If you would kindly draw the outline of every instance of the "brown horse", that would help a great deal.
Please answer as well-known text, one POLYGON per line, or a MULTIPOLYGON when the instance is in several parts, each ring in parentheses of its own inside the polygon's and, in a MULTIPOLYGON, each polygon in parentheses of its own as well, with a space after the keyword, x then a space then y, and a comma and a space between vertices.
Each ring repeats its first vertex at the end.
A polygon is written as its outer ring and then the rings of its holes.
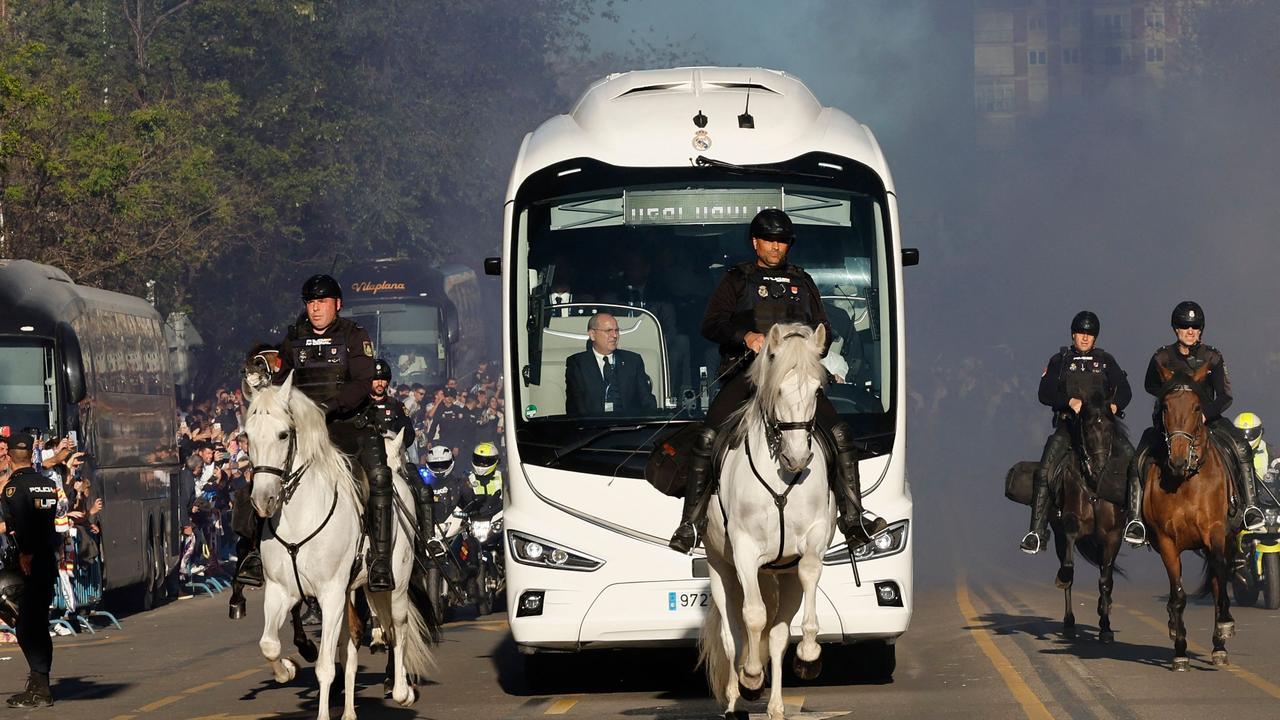
POLYGON ((1077 548, 1086 560, 1100 568, 1098 606, 1099 626, 1098 641, 1107 645, 1115 640, 1110 623, 1113 581, 1124 523, 1124 511, 1120 506, 1101 497, 1088 486, 1100 487, 1110 466, 1117 438, 1123 436, 1124 429, 1110 409, 1109 402, 1100 392, 1094 392, 1084 403, 1072 426, 1072 453, 1063 464, 1061 470, 1063 501, 1060 515, 1051 521, 1060 566, 1055 582, 1065 593, 1064 635, 1074 636, 1075 621, 1071 593, 1074 576, 1074 552, 1077 548))
POLYGON ((1168 608, 1170 637, 1174 642, 1173 671, 1188 671, 1189 662, 1183 613, 1186 605, 1186 594, 1182 586, 1182 552, 1191 549, 1206 557, 1206 573, 1215 601, 1215 623, 1212 658, 1214 665, 1229 664, 1225 641, 1234 634, 1234 621, 1230 613, 1227 585, 1236 545, 1229 540, 1228 515, 1228 484, 1231 480, 1228 459, 1210 437, 1201 408, 1202 386, 1210 367, 1205 365, 1192 374, 1174 372, 1162 366, 1157 366, 1164 385, 1161 394, 1161 410, 1167 454, 1147 467, 1145 473, 1143 515, 1168 574, 1170 589, 1168 608))

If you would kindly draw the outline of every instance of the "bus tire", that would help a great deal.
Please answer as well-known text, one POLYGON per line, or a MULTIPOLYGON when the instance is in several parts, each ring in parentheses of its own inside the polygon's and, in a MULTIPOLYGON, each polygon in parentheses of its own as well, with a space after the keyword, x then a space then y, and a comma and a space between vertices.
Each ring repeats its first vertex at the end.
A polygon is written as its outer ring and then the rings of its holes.
POLYGON ((476 610, 478 618, 490 614, 493 610, 493 606, 490 594, 486 587, 487 579, 487 572, 483 558, 477 558, 477 574, 475 580, 477 594, 476 595, 476 610))
POLYGON ((1280 609, 1280 553, 1264 553, 1263 560, 1263 591, 1265 608, 1272 610, 1280 609))

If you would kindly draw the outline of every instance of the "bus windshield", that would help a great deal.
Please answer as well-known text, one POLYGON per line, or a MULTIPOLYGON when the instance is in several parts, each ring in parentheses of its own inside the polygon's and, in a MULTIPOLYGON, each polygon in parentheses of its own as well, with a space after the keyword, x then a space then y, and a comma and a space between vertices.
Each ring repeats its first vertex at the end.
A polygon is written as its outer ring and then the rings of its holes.
POLYGON ((57 429, 55 411, 52 349, 49 345, 20 341, 0 340, 0 418, 14 429, 32 427, 43 429, 57 429))
POLYGON ((420 383, 428 387, 444 384, 446 369, 446 348, 441 336, 441 314, 439 306, 422 303, 388 302, 384 303, 363 303, 347 308, 347 315, 366 329, 374 345, 376 354, 391 365, 394 383, 415 384, 420 383))
MULTIPOLYGON (((863 436, 891 432, 893 367, 891 267, 886 261, 888 216, 884 198, 833 188, 789 184, 778 178, 753 182, 721 179, 702 185, 616 187, 532 202, 516 208, 517 241, 514 338, 522 376, 514 384, 518 428, 537 445, 573 446, 584 437, 602 436, 592 450, 615 445, 633 450, 652 435, 652 427, 668 419, 698 419, 714 396, 721 360, 718 347, 703 337, 700 328, 708 298, 731 265, 755 259, 747 236, 750 219, 762 208, 783 207, 795 221, 797 238, 787 260, 804 268, 816 282, 835 337, 824 363, 834 378, 827 392, 838 412, 863 436), (603 323, 611 336, 615 321, 622 367, 629 369, 612 401, 603 400, 595 378, 604 371, 589 333, 604 312, 614 318, 603 323), (626 432, 622 425, 648 427, 649 432, 626 432)), ((522 457, 537 462, 538 453, 527 452, 522 442, 522 457)))

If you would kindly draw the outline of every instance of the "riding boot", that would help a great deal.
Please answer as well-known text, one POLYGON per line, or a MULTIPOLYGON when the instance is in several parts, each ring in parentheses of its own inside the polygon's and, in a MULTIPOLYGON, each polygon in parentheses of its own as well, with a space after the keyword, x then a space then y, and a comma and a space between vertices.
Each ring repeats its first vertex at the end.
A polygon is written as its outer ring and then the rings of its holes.
POLYGON ((260 587, 264 584, 263 566, 259 548, 263 518, 254 518, 250 524, 253 534, 238 538, 236 547, 237 563, 233 577, 232 592, 229 601, 229 616, 231 620, 241 619, 247 615, 247 604, 243 590, 245 586, 260 587))
POLYGON ((886 530, 887 524, 883 518, 875 517, 869 520, 865 518, 861 492, 857 450, 853 443, 853 433, 846 423, 838 422, 831 429, 831 438, 835 447, 835 473, 829 473, 829 484, 834 496, 838 513, 837 526, 843 536, 851 553, 871 541, 886 530))
POLYGON ((1256 489, 1254 482, 1255 478, 1252 463, 1241 460, 1239 469, 1240 475, 1240 489, 1244 507, 1242 517, 1244 528, 1250 531, 1260 531, 1264 529, 1265 523, 1264 515, 1257 504, 1256 489))
POLYGON ((369 590, 373 592, 381 592, 393 590, 394 582, 390 562, 392 539, 393 490, 390 486, 390 470, 384 467, 375 469, 373 474, 386 473, 387 477, 384 482, 372 481, 368 502, 367 517, 370 546, 367 557, 369 590))
POLYGON ((1019 546, 1022 551, 1029 554, 1035 554, 1040 552, 1044 549, 1047 542, 1047 524, 1050 500, 1049 494, 1048 473, 1042 466, 1035 471, 1031 505, 1032 513, 1029 532, 1024 536, 1019 546))
POLYGON ((692 454, 681 521, 670 540, 669 547, 678 552, 688 554, 699 542, 699 529, 705 527, 705 515, 711 467, 717 430, 709 427, 704 427, 699 430, 692 447, 692 454))
POLYGON ((1127 481, 1126 510, 1127 522, 1123 536, 1124 541, 1136 547, 1140 547, 1147 543, 1146 532, 1142 517, 1143 488, 1139 477, 1136 454, 1129 468, 1127 481))

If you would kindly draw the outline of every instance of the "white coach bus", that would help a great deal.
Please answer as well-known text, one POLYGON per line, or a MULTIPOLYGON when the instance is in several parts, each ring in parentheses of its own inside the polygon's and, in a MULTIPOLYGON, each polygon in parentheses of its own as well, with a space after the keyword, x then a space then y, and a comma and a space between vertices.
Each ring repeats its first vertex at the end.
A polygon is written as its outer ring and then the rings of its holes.
POLYGON ((807 269, 817 282, 836 337, 825 362, 837 379, 827 393, 866 447, 861 467, 866 507, 889 521, 892 530, 859 556, 860 587, 841 547, 832 547, 820 584, 821 642, 874 642, 882 674, 894 671, 893 643, 909 626, 912 610, 912 503, 905 472, 905 362, 902 267, 918 261, 917 251, 900 247, 896 194, 886 162, 872 132, 840 110, 824 107, 799 80, 780 71, 709 67, 633 72, 609 76, 590 87, 570 113, 551 118, 523 139, 506 195, 503 257, 487 261, 488 272, 503 272, 506 398, 506 583, 511 633, 523 654, 693 643, 710 597, 705 558, 672 552, 666 545, 680 515, 680 500, 660 494, 642 476, 655 436, 701 417, 716 390, 717 348, 700 336, 700 321, 711 293, 730 265, 754 258, 747 233, 749 220, 762 208, 784 208, 798 227, 790 261, 807 269), (588 318, 599 311, 613 314, 620 327, 619 348, 638 354, 652 388, 648 404, 585 413, 566 398, 566 365, 588 348, 588 318))

